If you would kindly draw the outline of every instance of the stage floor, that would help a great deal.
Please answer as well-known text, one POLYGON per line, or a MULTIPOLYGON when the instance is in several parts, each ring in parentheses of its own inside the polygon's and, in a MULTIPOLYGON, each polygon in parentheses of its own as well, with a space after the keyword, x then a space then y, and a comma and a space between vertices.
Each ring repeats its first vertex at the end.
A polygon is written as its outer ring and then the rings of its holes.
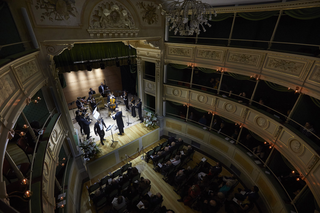
MULTIPOLYGON (((100 174, 101 172, 122 161, 128 160, 129 157, 145 148, 159 140, 160 136, 160 131, 159 127, 151 129, 145 127, 144 124, 137 120, 138 117, 133 118, 130 112, 125 111, 125 107, 123 104, 119 104, 119 106, 122 110, 123 114, 123 119, 125 126, 123 135, 118 135, 118 130, 114 130, 116 125, 112 128, 113 138, 116 142, 115 141, 111 147, 112 142, 112 138, 111 131, 106 132, 105 137, 104 146, 100 142, 100 137, 94 134, 94 124, 97 120, 90 114, 89 116, 92 120, 92 123, 90 125, 90 134, 94 140, 98 145, 101 151, 96 155, 96 158, 89 160, 86 165, 88 173, 90 178, 100 174), (128 116, 130 121, 132 124, 128 125, 128 116)), ((108 109, 101 109, 100 113, 107 127, 116 123, 112 118, 108 116, 109 112, 108 109)), ((76 109, 69 111, 70 115, 73 120, 74 126, 78 131, 80 138, 85 139, 85 137, 80 134, 80 128, 78 124, 74 119, 74 113, 76 109)))

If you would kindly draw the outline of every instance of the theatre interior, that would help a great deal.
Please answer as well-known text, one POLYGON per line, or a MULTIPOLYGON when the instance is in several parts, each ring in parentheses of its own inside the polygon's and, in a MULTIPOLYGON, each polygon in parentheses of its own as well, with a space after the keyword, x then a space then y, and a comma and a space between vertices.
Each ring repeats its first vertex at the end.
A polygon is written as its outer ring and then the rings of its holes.
POLYGON ((7 213, 64 213, 116 213, 120 212, 175 213, 209 212, 228 213, 320 213, 320 0, 95 0, 0 0, 0 212, 7 213))

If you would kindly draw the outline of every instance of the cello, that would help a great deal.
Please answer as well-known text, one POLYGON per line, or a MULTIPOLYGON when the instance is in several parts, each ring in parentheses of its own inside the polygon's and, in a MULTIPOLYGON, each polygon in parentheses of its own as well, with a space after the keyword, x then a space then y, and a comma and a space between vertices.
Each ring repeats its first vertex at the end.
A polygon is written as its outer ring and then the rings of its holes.
POLYGON ((110 100, 109 109, 114 110, 115 110, 116 106, 116 100, 113 94, 110 94, 110 100))

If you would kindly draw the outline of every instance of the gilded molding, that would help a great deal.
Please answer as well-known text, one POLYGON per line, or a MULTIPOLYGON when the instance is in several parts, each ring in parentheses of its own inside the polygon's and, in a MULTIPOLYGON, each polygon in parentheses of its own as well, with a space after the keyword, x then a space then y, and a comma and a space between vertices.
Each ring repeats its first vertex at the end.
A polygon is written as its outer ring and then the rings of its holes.
POLYGON ((240 53, 230 52, 227 59, 227 62, 236 63, 239 65, 239 64, 250 65, 248 66, 253 66, 257 67, 258 66, 259 58, 260 60, 260 55, 254 54, 248 54, 240 53))
POLYGON ((268 57, 267 60, 267 64, 266 62, 265 68, 273 70, 275 70, 289 74, 297 77, 301 75, 301 73, 303 70, 305 63, 298 62, 294 61, 281 59, 268 57))
POLYGON ((223 54, 223 50, 217 50, 201 49, 197 49, 197 52, 196 57, 198 58, 207 59, 211 60, 222 61, 223 54))
POLYGON ((193 49, 189 48, 181 47, 173 47, 169 46, 168 49, 168 55, 180 56, 187 57, 191 57, 193 52, 193 49))
POLYGON ((319 7, 320 5, 320 0, 305 0, 301 1, 297 1, 280 3, 259 4, 259 5, 238 6, 234 7, 224 7, 214 8, 218 14, 219 16, 219 13, 231 13, 250 12, 267 11, 271 11, 289 9, 298 9, 315 7, 319 7))
POLYGON ((12 93, 16 90, 16 88, 12 79, 9 73, 0 78, 0 105, 1 107, 4 102, 5 104, 5 100, 10 97, 12 93))
POLYGON ((66 44, 45 43, 41 44, 44 46, 46 50, 48 55, 50 55, 55 56, 60 54, 66 49, 71 50, 74 46, 74 42, 66 44))
POLYGON ((141 17, 143 22, 148 24, 149 25, 153 25, 158 23, 159 19, 159 13, 157 7, 157 6, 159 6, 152 2, 148 2, 144 1, 145 2, 137 2, 137 6, 140 10, 141 17))

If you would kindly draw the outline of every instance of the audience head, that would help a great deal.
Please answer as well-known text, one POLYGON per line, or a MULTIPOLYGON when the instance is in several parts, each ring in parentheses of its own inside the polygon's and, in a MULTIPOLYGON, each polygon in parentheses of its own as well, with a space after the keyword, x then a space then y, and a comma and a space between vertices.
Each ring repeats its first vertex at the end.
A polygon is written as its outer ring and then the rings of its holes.
POLYGON ((183 140, 180 138, 177 140, 180 142, 183 140))
POLYGON ((175 142, 172 142, 171 145, 171 147, 175 146, 175 142))
POLYGON ((165 147, 165 149, 164 149, 166 152, 169 151, 169 147, 165 147))
POLYGON ((251 190, 255 192, 259 192, 259 188, 255 185, 256 186, 253 186, 251 190))
POLYGON ((176 155, 175 158, 175 160, 180 160, 180 155, 176 155))
POLYGON ((311 129, 313 126, 311 122, 308 121, 306 122, 304 127, 307 129, 311 129))
POLYGON ((101 85, 103 86, 104 85, 101 81, 101 85))
POLYGON ((133 175, 137 175, 139 172, 137 168, 135 167, 133 167, 131 171, 133 175))
POLYGON ((220 163, 218 162, 216 162, 216 166, 219 167, 220 167, 220 163))
POLYGON ((215 200, 210 200, 210 202, 209 202, 211 206, 216 206, 217 205, 215 200))
POLYGON ((217 195, 219 199, 224 199, 225 197, 224 193, 222 192, 218 192, 217 195))
POLYGON ((192 148, 192 146, 190 145, 188 145, 188 150, 191 150, 192 148))
POLYGON ((91 91, 92 91, 92 88, 88 89, 91 91))
POLYGON ((221 121, 220 128, 222 128, 226 125, 224 124, 226 123, 222 122, 221 121))
POLYGON ((247 134, 246 137, 247 140, 251 138, 252 137, 251 134, 247 134))
POLYGON ((227 181, 226 184, 226 186, 231 187, 232 186, 232 182, 231 181, 227 181))
POLYGON ((162 199, 163 197, 160 193, 159 191, 156 195, 158 198, 162 199))
POLYGON ((151 181, 148 179, 144 179, 143 182, 149 185, 151 184, 151 181))
POLYGON ((183 170, 179 170, 177 173, 177 176, 181 176, 185 173, 184 172, 183 170))

